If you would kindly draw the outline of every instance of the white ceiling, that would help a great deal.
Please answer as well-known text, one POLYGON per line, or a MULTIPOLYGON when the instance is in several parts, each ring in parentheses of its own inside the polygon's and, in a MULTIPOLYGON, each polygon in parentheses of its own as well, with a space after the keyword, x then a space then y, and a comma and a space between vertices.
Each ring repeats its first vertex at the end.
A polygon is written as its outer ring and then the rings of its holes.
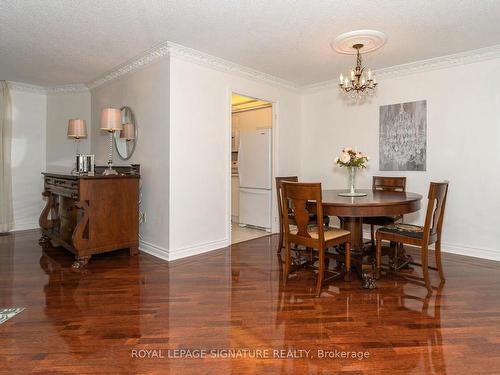
POLYGON ((388 41, 383 48, 366 56, 365 61, 371 68, 382 68, 494 45, 500 44, 500 0, 494 0, 343 0, 259 0, 245 1, 223 0, 202 1, 198 0, 1 0, 0 5, 0 79, 44 85, 57 85, 89 82, 156 45, 167 40, 258 70, 301 85, 332 79, 353 65, 353 56, 340 55, 331 50, 329 42, 340 33, 358 29, 375 29, 387 33, 388 41))

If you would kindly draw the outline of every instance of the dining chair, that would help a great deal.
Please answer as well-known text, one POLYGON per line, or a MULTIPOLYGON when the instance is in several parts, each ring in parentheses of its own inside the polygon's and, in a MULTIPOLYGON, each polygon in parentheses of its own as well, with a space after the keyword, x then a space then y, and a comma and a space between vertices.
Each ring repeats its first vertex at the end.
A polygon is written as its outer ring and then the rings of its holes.
MULTIPOLYGON (((283 217, 285 214, 288 215, 290 214, 290 210, 288 206, 286 211, 287 212, 283 211, 282 200, 283 182, 298 182, 298 176, 289 176, 285 177, 275 177, 276 184, 277 200, 278 211, 279 229, 279 239, 277 252, 280 253, 283 247, 284 229, 284 221, 283 217)), ((310 213, 310 220, 311 224, 317 224, 317 218, 315 213, 310 213)), ((329 225, 330 220, 329 216, 325 215, 323 219, 325 225, 329 225)), ((290 217, 291 224, 295 224, 293 217, 290 217)))
MULTIPOLYGON (((321 183, 307 183, 289 182, 283 181, 282 206, 289 206, 291 211, 289 215, 284 215, 284 231, 285 253, 284 282, 286 284, 290 272, 291 264, 291 244, 300 245, 304 246, 318 252, 318 258, 316 294, 319 298, 324 279, 325 269, 325 265, 327 257, 327 249, 343 244, 345 247, 345 255, 328 254, 328 258, 342 259, 345 265, 344 274, 344 279, 350 282, 351 255, 350 257, 350 232, 342 229, 329 227, 324 225, 323 214, 321 183), (312 205, 315 209, 317 220, 316 225, 310 226, 311 217, 308 210, 312 205)), ((333 273, 333 276, 328 278, 328 280, 342 276, 342 272, 337 272, 327 271, 333 273)))
POLYGON ((448 182, 440 182, 442 183, 431 182, 428 195, 428 202, 424 226, 397 223, 387 226, 378 229, 376 233, 376 276, 380 277, 380 270, 382 251, 382 242, 383 240, 416 246, 420 248, 421 258, 421 264, 411 263, 422 267, 423 277, 427 290, 432 291, 429 276, 429 269, 437 270, 439 274, 441 281, 445 281, 441 258, 441 236, 446 202, 448 189, 448 182), (435 243, 435 257, 436 267, 430 267, 428 263, 428 246, 435 243))
MULTIPOLYGON (((373 176, 372 185, 372 191, 393 191, 406 192, 406 177, 393 177, 377 176, 373 176)), ((371 228, 371 245, 375 247, 375 243, 374 226, 385 226, 393 224, 398 221, 402 219, 402 215, 397 216, 391 216, 369 217, 363 217, 363 224, 369 224, 371 228)))

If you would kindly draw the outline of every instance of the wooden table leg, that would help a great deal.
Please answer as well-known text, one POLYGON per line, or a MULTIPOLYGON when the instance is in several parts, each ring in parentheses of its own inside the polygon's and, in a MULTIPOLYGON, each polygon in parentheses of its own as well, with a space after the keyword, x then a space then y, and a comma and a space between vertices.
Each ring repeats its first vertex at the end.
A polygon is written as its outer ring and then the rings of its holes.
POLYGON ((363 288, 370 289, 376 288, 375 274, 373 269, 372 256, 365 256, 363 236, 363 222, 362 217, 342 217, 342 228, 351 232, 351 247, 354 259, 358 258, 356 263, 358 263, 357 267, 362 280, 362 284, 363 288))
POLYGON ((363 224, 362 218, 358 217, 343 217, 343 229, 347 230, 351 232, 351 249, 356 250, 362 250, 363 246, 363 239, 362 222, 363 224))

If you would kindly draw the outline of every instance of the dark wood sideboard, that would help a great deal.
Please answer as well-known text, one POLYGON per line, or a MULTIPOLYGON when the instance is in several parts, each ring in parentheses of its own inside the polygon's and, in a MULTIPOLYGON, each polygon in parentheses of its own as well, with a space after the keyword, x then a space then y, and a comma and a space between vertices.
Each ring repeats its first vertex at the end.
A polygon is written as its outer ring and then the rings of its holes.
POLYGON ((138 250, 139 222, 139 183, 140 177, 138 164, 131 167, 115 167, 120 174, 107 176, 100 174, 103 168, 97 167, 95 176, 83 175, 74 175, 67 173, 44 173, 44 191, 42 195, 48 200, 40 216, 39 222, 42 232, 41 244, 51 241, 54 246, 62 246, 75 255, 74 269, 86 266, 92 255, 115 250, 128 248, 131 256, 137 254, 138 250))

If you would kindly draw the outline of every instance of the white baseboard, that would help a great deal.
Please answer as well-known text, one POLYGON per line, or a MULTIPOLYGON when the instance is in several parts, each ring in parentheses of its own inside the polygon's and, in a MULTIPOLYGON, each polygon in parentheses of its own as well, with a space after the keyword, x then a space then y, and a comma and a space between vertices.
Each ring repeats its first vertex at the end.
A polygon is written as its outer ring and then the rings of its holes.
POLYGON ((36 222, 29 222, 19 223, 15 223, 14 228, 12 231, 21 231, 25 230, 38 229, 40 228, 39 225, 38 221, 34 221, 36 222))
POLYGON ((184 247, 176 249, 171 249, 169 252, 169 261, 175 260, 187 257, 204 253, 226 247, 230 245, 228 237, 221 240, 217 240, 195 245, 191 246, 184 247))
MULTIPOLYGON (((455 244, 446 242, 442 242, 441 250, 445 253, 455 254, 465 256, 483 259, 496 261, 500 261, 500 247, 498 250, 485 248, 479 248, 466 245, 455 244)), ((369 239, 371 235, 369 231, 363 231, 363 235, 365 239, 369 239)), ((430 249, 435 248, 431 244, 430 249)))
POLYGON ((484 259, 496 261, 500 261, 500 248, 499 250, 480 248, 473 247, 465 245, 446 243, 442 242, 442 251, 448 253, 484 259))
POLYGON ((160 246, 141 240, 139 242, 139 250, 161 259, 164 260, 169 261, 169 250, 160 246))
POLYGON ((157 245, 148 242, 140 239, 139 246, 139 250, 166 261, 171 261, 195 255, 197 255, 229 246, 229 240, 226 238, 221 240, 212 241, 205 243, 185 247, 172 250, 173 249, 167 249, 157 245))
MULTIPOLYGON (((139 249, 151 255, 164 260, 170 261, 204 253, 226 247, 230 245, 229 240, 226 238, 221 240, 212 241, 204 243, 171 250, 162 247, 142 240, 140 242, 139 249)), ((448 243, 442 242, 442 252, 471 257, 496 261, 500 261, 500 250, 472 247, 471 246, 448 243)), ((365 239, 370 239, 370 232, 364 231, 363 234, 365 239)))

